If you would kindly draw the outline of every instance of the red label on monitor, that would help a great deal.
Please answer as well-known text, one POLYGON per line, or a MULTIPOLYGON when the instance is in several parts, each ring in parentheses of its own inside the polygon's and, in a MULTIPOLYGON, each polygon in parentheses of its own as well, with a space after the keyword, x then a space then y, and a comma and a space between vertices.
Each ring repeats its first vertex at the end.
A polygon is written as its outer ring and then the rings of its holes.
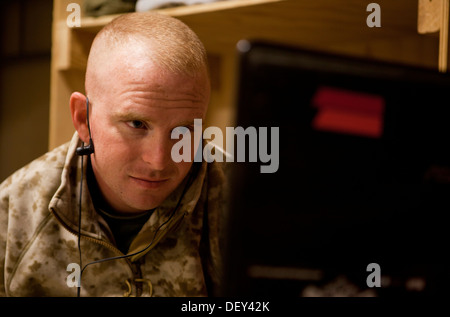
POLYGON ((383 119, 385 103, 383 98, 377 95, 351 91, 328 87, 320 87, 313 98, 313 103, 318 111, 312 123, 313 128, 317 130, 348 134, 376 138, 381 137, 383 128, 383 119))

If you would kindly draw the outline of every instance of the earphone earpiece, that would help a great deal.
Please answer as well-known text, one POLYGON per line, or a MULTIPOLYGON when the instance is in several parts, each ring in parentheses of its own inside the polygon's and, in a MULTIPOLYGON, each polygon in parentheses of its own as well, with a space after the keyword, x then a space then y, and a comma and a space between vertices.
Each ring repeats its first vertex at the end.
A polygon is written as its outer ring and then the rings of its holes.
POLYGON ((87 123, 89 134, 89 144, 86 146, 83 145, 83 146, 77 148, 76 151, 77 155, 81 156, 88 155, 94 153, 94 147, 93 142, 91 137, 91 133, 89 119, 89 100, 87 96, 86 98, 86 102, 87 114, 86 112, 87 119, 87 123))
POLYGON ((87 146, 82 146, 77 148, 76 150, 76 154, 80 156, 89 155, 93 153, 94 153, 94 149, 93 144, 91 139, 90 142, 87 146))

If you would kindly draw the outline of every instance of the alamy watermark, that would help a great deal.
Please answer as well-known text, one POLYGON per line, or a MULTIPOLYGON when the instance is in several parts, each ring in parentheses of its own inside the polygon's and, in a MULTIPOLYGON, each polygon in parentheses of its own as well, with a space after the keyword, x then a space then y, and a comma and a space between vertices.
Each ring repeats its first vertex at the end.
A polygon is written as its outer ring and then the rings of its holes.
MULTIPOLYGON (((170 138, 180 140, 174 144, 171 150, 171 156, 174 162, 187 162, 192 160, 192 155, 191 150, 193 138, 198 147, 194 156, 194 162, 201 162, 203 159, 208 162, 218 161, 219 162, 245 162, 248 156, 248 162, 260 162, 266 164, 260 166, 260 173, 274 173, 278 171, 279 167, 279 127, 270 127, 270 141, 269 139, 269 127, 248 127, 244 129, 243 127, 226 127, 225 133, 218 127, 208 127, 202 132, 202 119, 194 119, 194 134, 186 127, 179 127, 173 130, 170 138), (211 141, 203 148, 200 146, 202 138, 211 141), (225 148, 224 145, 224 135, 225 137, 225 148)), ((67 27, 81 27, 81 8, 79 4, 75 3, 69 3, 66 8, 68 15, 66 21, 67 27)), ((366 11, 371 13, 367 16, 366 23, 369 28, 381 27, 381 9, 378 3, 371 3, 367 5, 366 11)), ((80 287, 80 282, 81 271, 80 266, 76 263, 70 263, 66 269, 69 274, 66 280, 67 287, 80 287)), ((380 287, 380 266, 376 263, 370 263, 367 267, 367 272, 371 272, 367 277, 366 282, 368 287, 380 287)))
POLYGON ((379 264, 377 263, 371 263, 367 265, 366 271, 371 273, 367 276, 366 281, 367 286, 371 288, 376 287, 381 287, 381 268, 379 264))
POLYGON ((67 16, 66 23, 68 27, 81 27, 81 8, 79 4, 77 3, 69 3, 66 8, 67 13, 68 12, 72 12, 67 16))
POLYGON ((270 141, 269 138, 269 127, 262 127, 256 128, 251 126, 244 129, 243 127, 226 127, 225 138, 226 136, 225 144, 226 148, 224 148, 224 132, 219 128, 214 126, 205 128, 202 132, 202 119, 195 119, 193 136, 188 128, 184 127, 179 127, 173 130, 171 136, 172 139, 179 139, 172 148, 171 153, 172 160, 177 163, 182 161, 187 162, 192 160, 191 146, 193 138, 194 144, 201 145, 201 139, 212 140, 203 149, 199 147, 194 156, 194 162, 200 162, 204 160, 209 163, 214 161, 221 162, 246 162, 248 157, 248 162, 257 162, 268 163, 260 167, 260 173, 276 173, 279 167, 279 127, 270 127, 270 141))
POLYGON ((66 283, 68 287, 80 287, 81 282, 80 280, 81 272, 80 265, 76 263, 71 263, 67 266, 66 271, 71 273, 66 277, 66 283))
MULTIPOLYGON (((376 27, 381 27, 381 6, 377 3, 369 3, 366 8, 366 12, 372 12, 366 17, 366 22, 367 26, 371 28, 376 27)), ((66 23, 68 27, 81 27, 81 6, 77 3, 69 3, 66 8, 66 11, 70 13, 67 18, 66 23)))
POLYGON ((371 3, 367 5, 366 10, 368 12, 372 12, 367 16, 366 21, 367 26, 371 28, 376 27, 381 27, 381 8, 379 4, 375 3, 371 3))

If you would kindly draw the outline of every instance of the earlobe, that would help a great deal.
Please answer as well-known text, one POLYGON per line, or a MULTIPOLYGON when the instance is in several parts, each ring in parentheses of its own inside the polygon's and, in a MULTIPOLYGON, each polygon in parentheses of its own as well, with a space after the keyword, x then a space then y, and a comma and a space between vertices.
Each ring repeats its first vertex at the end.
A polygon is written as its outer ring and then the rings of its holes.
POLYGON ((89 133, 87 124, 86 103, 86 97, 82 94, 78 92, 73 92, 70 98, 70 108, 72 119, 73 124, 75 128, 78 133, 81 140, 85 143, 89 143, 89 133))

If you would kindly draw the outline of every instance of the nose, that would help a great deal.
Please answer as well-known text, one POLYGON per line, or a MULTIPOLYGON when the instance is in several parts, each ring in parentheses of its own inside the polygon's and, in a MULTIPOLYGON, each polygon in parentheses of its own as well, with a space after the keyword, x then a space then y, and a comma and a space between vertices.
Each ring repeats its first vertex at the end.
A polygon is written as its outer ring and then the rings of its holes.
POLYGON ((170 163, 171 157, 170 158, 171 149, 171 145, 170 140, 165 137, 162 133, 155 132, 151 135, 149 135, 143 144, 142 155, 143 161, 150 165, 151 169, 155 171, 161 171, 167 168, 170 163))

